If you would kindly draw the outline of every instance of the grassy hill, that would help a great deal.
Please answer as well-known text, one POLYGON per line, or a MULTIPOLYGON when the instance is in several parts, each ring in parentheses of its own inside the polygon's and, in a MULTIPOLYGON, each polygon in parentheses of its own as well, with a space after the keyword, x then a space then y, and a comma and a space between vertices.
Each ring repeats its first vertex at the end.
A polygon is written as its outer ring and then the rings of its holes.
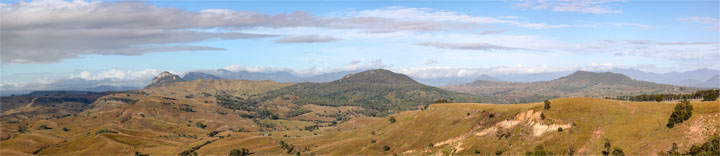
POLYGON ((579 71, 570 75, 549 81, 531 82, 504 82, 479 80, 469 84, 461 85, 447 86, 442 88, 454 91, 468 93, 481 96, 490 96, 494 97, 501 103, 515 103, 534 102, 561 97, 610 97, 625 96, 645 94, 665 94, 690 93, 697 90, 693 88, 675 86, 634 80, 624 75, 609 72, 601 73, 579 71))
POLYGON ((237 112, 214 105, 194 102, 195 99, 177 99, 131 94, 129 98, 139 98, 139 102, 101 111, 90 111, 66 118, 42 120, 29 120, 14 122, 3 121, 0 155, 15 154, 131 154, 137 151, 143 154, 172 155, 195 148, 194 152, 203 155, 220 155, 229 153, 233 149, 247 148, 259 155, 289 155, 299 152, 303 155, 387 155, 398 154, 421 155, 471 155, 477 153, 490 156, 501 150, 504 155, 521 155, 539 145, 556 154, 565 154, 571 146, 577 155, 598 155, 603 148, 605 138, 609 139, 614 147, 620 148, 630 155, 648 155, 670 150, 672 143, 677 143, 680 151, 686 151, 690 146, 699 144, 715 133, 720 133, 720 101, 701 102, 692 100, 693 114, 688 120, 669 129, 664 125, 677 102, 634 102, 587 98, 566 98, 550 100, 552 108, 545 110, 541 103, 497 105, 491 104, 461 103, 433 104, 427 110, 407 111, 394 114, 384 118, 357 117, 337 125, 325 125, 313 130, 304 130, 305 127, 318 124, 311 121, 293 120, 254 120, 240 117, 243 112, 237 112), (188 104, 194 111, 190 112, 173 108, 188 104), (20 133, 17 129, 22 126, 30 132, 20 133), (391 123, 388 118, 395 118, 397 122, 391 123), (272 123, 272 128, 263 128, 272 123), (560 126, 564 131, 557 131, 560 126))
POLYGON ((408 110, 416 109, 420 106, 432 103, 436 100, 441 99, 451 99, 456 101, 469 102, 473 102, 490 101, 490 99, 449 91, 434 87, 424 85, 417 82, 405 75, 394 73, 390 71, 381 69, 377 69, 348 75, 339 80, 326 83, 301 83, 295 84, 275 90, 270 91, 265 95, 249 100, 253 102, 266 103, 272 103, 274 100, 283 99, 299 105, 304 105, 311 104, 325 106, 357 106, 367 109, 366 115, 375 116, 383 116, 388 112, 408 110))

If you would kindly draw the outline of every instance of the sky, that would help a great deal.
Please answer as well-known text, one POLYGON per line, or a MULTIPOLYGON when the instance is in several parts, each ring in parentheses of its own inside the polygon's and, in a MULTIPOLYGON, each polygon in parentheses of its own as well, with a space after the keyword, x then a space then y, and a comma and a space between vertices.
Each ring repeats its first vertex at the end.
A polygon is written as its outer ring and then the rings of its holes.
POLYGON ((627 68, 659 73, 686 71, 702 68, 720 69, 720 0, 663 0, 659 1, 607 0, 505 0, 483 1, 355 1, 351 0, 251 1, 227 0, 195 1, 191 0, 129 1, 70 1, 54 0, 14 1, 0 0, 0 70, 0 89, 7 91, 48 89, 61 83, 68 86, 97 85, 130 86, 143 86, 159 72, 168 71, 181 75, 190 71, 223 69, 254 72, 287 71, 303 76, 347 70, 383 68, 420 78, 459 77, 478 76, 482 74, 520 74, 588 70, 592 71, 627 68))

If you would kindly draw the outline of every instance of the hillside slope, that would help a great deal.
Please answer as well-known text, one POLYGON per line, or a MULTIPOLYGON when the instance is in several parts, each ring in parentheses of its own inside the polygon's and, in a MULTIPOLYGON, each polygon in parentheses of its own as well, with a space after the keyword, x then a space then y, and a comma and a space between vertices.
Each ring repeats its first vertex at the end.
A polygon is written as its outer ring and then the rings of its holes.
POLYGON ((410 155, 469 155, 473 154, 492 155, 500 151, 505 155, 521 155, 539 145, 556 154, 565 154, 571 146, 577 155, 598 155, 602 149, 605 138, 609 139, 614 147, 620 148, 630 155, 653 155, 671 148, 672 143, 677 143, 680 151, 686 151, 689 147, 703 142, 713 134, 720 133, 720 101, 705 102, 693 101, 693 114, 687 121, 669 129, 664 125, 677 102, 634 102, 587 98, 565 98, 551 100, 551 109, 544 110, 541 103, 498 105, 488 104, 462 103, 432 104, 427 110, 402 112, 383 118, 372 118, 358 117, 337 125, 323 125, 318 129, 300 130, 318 123, 293 120, 257 120, 240 117, 244 112, 225 109, 212 104, 197 103, 195 99, 177 99, 155 96, 131 95, 118 95, 105 97, 139 99, 137 102, 101 111, 91 111, 60 119, 32 120, 14 122, 3 120, 0 154, 35 154, 46 155, 85 154, 101 155, 108 154, 121 154, 128 155, 137 152, 154 155, 175 155, 191 149, 201 155, 224 155, 235 149, 246 148, 258 155, 289 155, 299 152, 303 155, 377 155, 405 154, 410 155), (17 132, 18 127, 25 127, 26 133, 17 132), (176 107, 189 107, 194 111, 187 111, 176 107), (397 122, 391 123, 388 118, 395 118, 397 122), (268 124, 274 124, 273 128, 264 128, 268 124))
POLYGON ((674 86, 634 80, 621 74, 611 73, 608 72, 602 73, 579 71, 570 75, 549 81, 531 82, 499 82, 479 80, 469 84, 461 85, 447 86, 442 88, 449 90, 483 96, 491 96, 495 97, 503 103, 515 103, 534 102, 561 97, 610 97, 625 96, 645 94, 664 94, 689 93, 698 90, 693 88, 674 86))
POLYGON ((422 155, 469 155, 473 154, 492 155, 501 150, 504 155, 524 155, 526 151, 534 149, 539 144, 555 154, 567 154, 568 149, 572 147, 577 155, 599 155, 604 145, 603 139, 608 138, 614 147, 621 148, 629 155, 653 155, 670 149, 672 143, 677 143, 680 151, 686 151, 690 146, 704 142, 707 137, 720 132, 720 102, 693 102, 695 109, 691 118, 680 126, 670 129, 665 124, 676 102, 666 102, 660 103, 619 101, 590 98, 564 98, 552 100, 550 110, 544 110, 541 103, 502 105, 461 103, 439 104, 432 105, 426 111, 410 111, 392 115, 398 122, 392 123, 386 118, 375 122, 363 128, 350 131, 340 132, 311 138, 291 139, 297 147, 310 147, 310 154, 355 155, 386 155, 399 154, 422 155), (391 147, 386 152, 384 146, 391 147), (564 131, 557 131, 561 126, 564 131))
POLYGON ((421 84, 404 75, 381 69, 377 69, 348 75, 339 80, 326 83, 300 83, 292 85, 277 90, 269 91, 266 95, 250 100, 261 103, 267 103, 279 99, 289 99, 292 103, 301 105, 312 104, 324 106, 358 106, 369 110, 365 115, 374 116, 383 116, 389 111, 415 110, 419 106, 429 104, 438 99, 449 99, 466 102, 473 102, 490 101, 480 97, 449 91, 421 84))

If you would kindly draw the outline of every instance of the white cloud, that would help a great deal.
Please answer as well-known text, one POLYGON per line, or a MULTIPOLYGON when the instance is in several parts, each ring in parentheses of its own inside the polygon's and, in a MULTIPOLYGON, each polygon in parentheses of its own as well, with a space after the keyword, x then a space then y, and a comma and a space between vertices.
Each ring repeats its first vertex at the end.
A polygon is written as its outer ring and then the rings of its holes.
POLYGON ((333 36, 310 35, 295 35, 291 36, 286 36, 275 41, 277 43, 311 43, 326 42, 330 42, 340 40, 340 39, 332 37, 333 36))
POLYGON ((561 28, 572 26, 563 24, 559 25, 554 25, 543 23, 538 23, 515 21, 512 17, 503 19, 491 17, 473 16, 457 12, 436 10, 428 8, 405 8, 395 6, 397 7, 390 7, 372 10, 365 10, 349 13, 350 16, 359 17, 382 17, 387 18, 408 20, 427 21, 450 22, 473 24, 507 24, 525 28, 538 29, 561 28))
POLYGON ((540 10, 545 10, 549 9, 558 12, 576 12, 580 13, 601 14, 611 14, 622 13, 622 10, 613 9, 613 5, 619 2, 627 2, 627 0, 518 0, 513 6, 519 7, 535 9, 540 10))
POLYGON ((718 18, 708 17, 685 17, 687 18, 682 18, 678 19, 678 20, 686 22, 690 22, 695 23, 706 25, 706 29, 716 31, 720 31, 720 21, 718 18))

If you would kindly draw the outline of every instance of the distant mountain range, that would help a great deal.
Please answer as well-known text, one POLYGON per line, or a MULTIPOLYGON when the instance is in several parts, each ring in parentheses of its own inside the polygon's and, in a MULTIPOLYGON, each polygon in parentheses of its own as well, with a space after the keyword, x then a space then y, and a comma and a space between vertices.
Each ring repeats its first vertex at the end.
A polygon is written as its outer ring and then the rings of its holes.
MULTIPOLYGON (((286 71, 274 72, 255 72, 241 71, 235 72, 221 69, 216 71, 194 72, 190 72, 182 78, 188 81, 199 79, 226 79, 235 80, 239 79, 250 80, 272 80, 278 82, 290 82, 294 83, 305 82, 330 82, 341 78, 346 75, 360 72, 363 70, 357 70, 334 72, 311 76, 298 76, 286 71)), ((606 72, 623 74, 633 79, 657 83, 699 88, 720 88, 717 78, 711 79, 713 76, 720 75, 720 71, 707 68, 684 72, 673 72, 660 74, 632 69, 615 68, 606 72)), ((462 77, 450 77, 428 78, 409 76, 420 83, 432 86, 439 86, 456 85, 470 83, 476 80, 498 81, 517 82, 526 82, 549 81, 571 74, 572 71, 564 72, 535 73, 529 74, 500 74, 488 75, 484 74, 478 77, 472 77, 468 76, 462 77)))
POLYGON ((516 103, 540 101, 547 99, 562 97, 607 97, 626 96, 644 94, 673 93, 687 93, 695 91, 697 89, 643 81, 634 80, 629 77, 622 74, 607 72, 601 73, 582 71, 578 71, 570 75, 549 81, 527 82, 508 82, 479 80, 463 85, 454 85, 443 87, 444 89, 473 94, 481 96, 492 96, 505 103, 516 103))

